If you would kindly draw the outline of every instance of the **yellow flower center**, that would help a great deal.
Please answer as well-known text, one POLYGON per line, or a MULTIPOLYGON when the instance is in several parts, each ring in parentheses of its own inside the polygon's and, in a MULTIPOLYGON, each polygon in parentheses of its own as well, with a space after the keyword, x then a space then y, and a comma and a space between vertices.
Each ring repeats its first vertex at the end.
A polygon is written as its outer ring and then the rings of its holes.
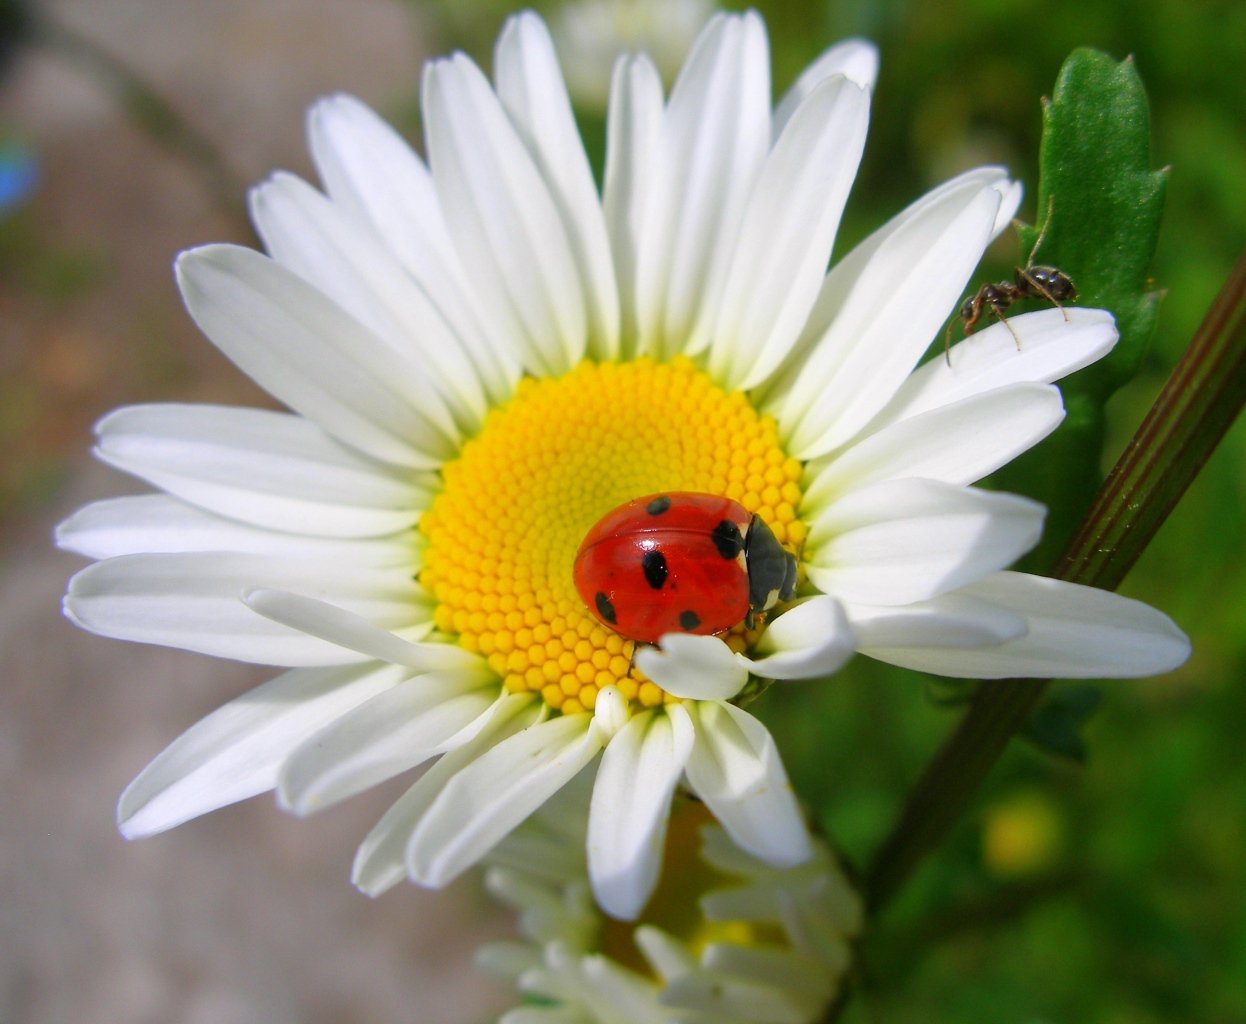
MULTIPOLYGON (((550 707, 569 713, 592 709, 602 687, 616 685, 627 700, 646 706, 662 704, 666 694, 631 665, 634 643, 611 631, 584 606, 573 584, 573 564, 583 536, 607 512, 630 499, 661 491, 690 491, 729 496, 766 521, 780 542, 794 549, 804 541, 805 525, 797 518, 802 465, 782 452, 774 420, 757 412, 742 392, 724 392, 686 358, 665 364, 643 359, 622 363, 583 363, 559 379, 522 379, 512 400, 489 413, 479 435, 465 444, 459 458, 443 466, 443 489, 419 524, 426 541, 420 580, 437 601, 434 624, 468 650, 483 654, 511 693, 537 692, 550 707)), ((750 643, 741 625, 725 637, 738 650, 750 643)))

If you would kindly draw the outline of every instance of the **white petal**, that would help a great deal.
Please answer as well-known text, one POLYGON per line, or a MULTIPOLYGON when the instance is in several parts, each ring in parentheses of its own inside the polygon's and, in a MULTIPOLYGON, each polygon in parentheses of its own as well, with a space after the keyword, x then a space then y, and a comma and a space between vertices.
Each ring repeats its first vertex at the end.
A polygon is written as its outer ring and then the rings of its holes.
POLYGON ((413 468, 434 468, 455 452, 452 443, 419 406, 406 380, 411 370, 388 346, 301 278, 259 253, 235 245, 212 245, 181 254, 175 267, 185 304, 199 327, 222 352, 271 394, 343 442, 382 460, 413 468))
POLYGON ((611 254, 602 207, 545 22, 530 11, 510 17, 497 43, 494 66, 497 93, 550 189, 572 248, 585 300, 591 351, 599 358, 614 358, 618 351, 619 309, 611 254))
POLYGON ((636 715, 606 746, 593 791, 588 834, 588 868, 596 900, 607 913, 622 920, 635 920, 649 899, 660 873, 672 794, 688 760, 694 741, 694 730, 686 709, 675 703, 663 711, 651 710, 636 715))
POLYGON ((518 353, 511 350, 508 333, 494 322, 486 305, 475 295, 455 249, 431 177, 421 159, 395 131, 358 99, 340 94, 325 98, 310 109, 308 123, 311 148, 317 169, 330 197, 360 223, 371 227, 420 286, 470 354, 478 375, 495 405, 509 396, 519 375, 518 353))
MULTIPOLYGON (((882 239, 864 242, 867 259, 851 254, 830 273, 817 303, 833 302, 834 313, 825 332, 814 341, 806 360, 792 362, 780 385, 787 390, 780 408, 780 426, 788 436, 789 453, 804 460, 835 450, 862 428, 890 399, 944 323, 986 248, 1001 198, 993 186, 969 183, 904 214, 884 230, 882 239)), ((826 314, 815 307, 811 322, 826 314)))
POLYGON ((769 147, 769 63, 764 28, 754 12, 741 16, 718 15, 711 19, 697 40, 672 91, 660 131, 639 240, 637 294, 641 353, 660 356, 701 350, 709 340, 745 203, 769 147))
POLYGON ((753 982, 734 976, 701 969, 673 980, 664 988, 662 996, 663 1003, 680 1009, 686 1016, 702 1020, 738 1022, 766 1021, 770 1024, 801 1024, 816 1019, 816 1012, 811 1015, 808 1008, 792 1006, 783 991, 769 986, 760 986, 753 982))
MULTIPOLYGON (((773 876, 777 873, 772 870, 770 877, 758 881, 748 877, 757 871, 759 863, 755 858, 747 858, 748 863, 744 873, 749 882, 744 886, 729 889, 712 891, 702 898, 701 906, 707 917, 713 920, 750 921, 777 924, 782 920, 782 897, 785 893, 783 882, 773 876)), ((798 869, 802 872, 815 869, 808 865, 798 869)))
POLYGON ((250 609, 270 620, 370 658, 402 665, 422 672, 449 671, 477 674, 484 670, 485 662, 481 657, 451 643, 412 643, 359 615, 325 601, 275 589, 252 589, 241 592, 240 598, 250 609))
MULTIPOLYGON (((724 977, 740 979, 746 993, 761 1000, 772 999, 777 1007, 803 1006, 801 1021, 810 1020, 809 1014, 817 1015, 828 996, 828 990, 833 981, 822 966, 800 951, 786 948, 770 948, 760 945, 746 946, 730 942, 719 941, 706 944, 701 960, 704 969, 724 977)), ((759 1019, 754 1014, 748 1014, 748 1019, 759 1019)))
POLYGON ((840 602, 832 597, 818 596, 804 601, 770 621, 756 648, 761 658, 747 659, 742 655, 736 656, 747 664, 752 674, 765 679, 818 678, 828 676, 842 666, 855 651, 856 639, 840 602))
POLYGON ((480 429, 487 403, 476 368, 452 327, 443 320, 439 310, 369 228, 359 223, 300 178, 280 172, 250 193, 251 216, 271 257, 305 279, 383 341, 408 365, 405 383, 445 433, 454 436, 459 428, 470 435, 480 429))
MULTIPOLYGON (((658 998, 652 980, 639 974, 604 955, 595 955, 582 958, 581 967, 585 981, 583 990, 584 1004, 591 1015, 590 1021, 610 1021, 614 1024, 670 1024, 671 1018, 667 1010, 658 1004, 658 998)), ((575 1024, 583 1024, 586 1018, 580 1017, 575 1024)))
POLYGON ((869 110, 869 92, 838 75, 819 84, 797 110, 765 162, 748 203, 730 264, 710 355, 710 369, 725 388, 750 389, 765 380, 791 350, 817 296, 830 258, 831 247, 864 147, 869 110))
POLYGON ((702 955, 702 969, 673 982, 665 997, 679 1006, 698 1008, 701 1012, 738 1015, 741 1020, 784 1022, 801 1024, 818 1018, 830 998, 833 982, 822 965, 793 950, 717 942, 708 944, 702 955))
POLYGON ((1071 307, 1064 309, 1045 309, 1009 318, 1008 325, 996 323, 953 346, 948 360, 939 354, 911 374, 872 426, 893 422, 991 390, 1017 383, 1049 383, 1099 360, 1113 348, 1118 338, 1112 315, 1103 310, 1071 307))
POLYGON ((113 467, 132 474, 191 503, 224 516, 276 530, 341 537, 377 536, 410 527, 431 499, 429 485, 341 445, 303 417, 273 411, 205 405, 149 404, 119 408, 102 419, 97 427, 99 457, 113 467))
MULTIPOLYGON (((601 919, 594 908, 585 912, 580 907, 580 891, 586 887, 581 880, 585 870, 583 862, 583 836, 577 844, 581 858, 568 877, 550 877, 545 874, 547 850, 526 850, 542 859, 540 866, 542 878, 526 872, 523 868, 491 867, 486 869, 484 881, 490 894, 500 902, 519 912, 521 931, 534 943, 557 942, 572 931, 579 932, 586 923, 589 931, 594 931, 601 919)), ((495 857, 528 830, 524 828, 505 840, 488 859, 491 866, 495 857)))
POLYGON ((747 713, 725 702, 700 702, 691 706, 697 737, 686 771, 689 784, 739 846, 773 866, 789 867, 807 861, 813 854, 811 841, 772 737, 761 723, 747 713))
POLYGON ((962 590, 963 594, 1025 617, 1028 629, 1025 636, 994 647, 958 650, 943 648, 881 648, 862 651, 891 663, 937 674, 978 678, 1124 678, 1161 674, 1182 665, 1190 653, 1189 639, 1166 615, 1140 602, 1102 590, 1014 572, 1001 572, 962 590))
MULTIPOLYGON (((490 866, 485 880, 493 894, 518 910, 527 899, 526 895, 541 890, 559 892, 558 903, 564 907, 562 892, 569 878, 584 878, 587 869, 586 859, 587 810, 591 788, 583 797, 560 809, 561 815, 553 813, 552 808, 567 789, 558 792, 523 825, 495 847, 485 860, 490 866)), ((593 771, 591 766, 580 774, 588 777, 591 786, 593 771)), ((585 880, 579 884, 588 889, 585 880)))
MULTIPOLYGON (((763 877, 773 878, 774 874, 770 868, 736 846, 721 827, 710 826, 700 829, 701 843, 700 858, 721 874, 738 876, 743 879, 749 879, 751 883, 747 889, 716 890, 702 898, 702 906, 706 908, 726 897, 715 895, 720 892, 739 894, 751 903, 756 887, 756 877, 760 867, 763 877)), ((713 918, 720 920, 727 919, 720 915, 713 918)))
POLYGON ((726 700, 738 694, 748 680, 748 670, 720 637, 670 633, 660 638, 660 647, 637 646, 633 656, 635 665, 663 690, 678 698, 703 700, 726 700))
POLYGON ((837 992, 855 957, 848 936, 855 936, 861 931, 864 914, 862 904, 844 879, 830 879, 806 901, 792 892, 781 892, 778 897, 781 909, 782 925, 794 948, 817 962, 819 972, 837 992))
POLYGON ((623 697, 620 687, 608 684, 599 691, 594 709, 594 726, 603 736, 606 743, 625 726, 631 714, 627 699, 623 697))
POLYGON ((585 1018, 578 1008, 557 1004, 547 1005, 520 1006, 507 1011, 498 1018, 498 1024, 585 1024, 585 1018))
POLYGON ((371 698, 308 738, 293 752, 279 775, 279 797, 284 808, 304 816, 323 809, 409 769, 442 752, 475 723, 483 727, 487 713, 497 696, 497 684, 487 674, 446 671, 419 675, 371 698))
POLYGON ((569 945, 581 950, 600 924, 600 916, 593 902, 584 876, 583 835, 573 844, 580 855, 578 862, 564 864, 569 873, 560 877, 547 872, 548 860, 572 860, 557 857, 557 846, 545 836, 541 836, 546 842, 538 848, 522 842, 535 828, 535 819, 530 819, 523 828, 502 842, 482 863, 485 890, 498 902, 518 912, 519 929, 528 941, 538 948, 541 944, 569 945), (522 864, 510 856, 512 849, 534 856, 540 861, 539 874, 526 872, 522 864))
POLYGON ((427 886, 442 887, 473 865, 595 757, 603 740, 592 724, 591 713, 565 715, 532 726, 495 745, 448 780, 415 829, 406 849, 407 870, 413 879, 427 886))
POLYGON ((1050 434, 1064 418, 1064 407, 1059 390, 1051 385, 1017 384, 970 396, 919 415, 899 420, 847 448, 843 453, 808 468, 809 480, 801 504, 806 514, 812 514, 843 493, 878 481, 915 477, 942 481, 953 485, 968 485, 993 472, 1050 434))
POLYGON ((937 597, 927 601, 896 607, 848 605, 847 612, 861 650, 872 655, 875 649, 914 647, 956 648, 994 646, 1024 636, 1028 628, 1024 617, 992 603, 968 596, 963 590, 937 597))
POLYGON ((871 42, 861 39, 847 39, 830 47, 802 72, 776 107, 773 118, 773 134, 777 138, 802 102, 825 79, 835 75, 842 75, 863 89, 872 91, 877 79, 879 64, 878 50, 871 42))
MULTIPOLYGON (((517 939, 508 941, 495 941, 479 947, 472 961, 475 968, 486 974, 517 981, 522 974, 539 966, 541 961, 541 953, 540 948, 529 942, 517 939)), ((486 875, 486 887, 490 880, 490 875, 486 875)))
POLYGON ((648 924, 641 924, 633 931, 633 938, 655 975, 666 981, 698 968, 699 963, 688 946, 660 929, 648 924))
POLYGON ((857 245, 837 263, 825 279, 801 341, 808 347, 823 335, 839 313, 847 296, 878 254, 896 248, 898 238, 914 230, 913 225, 937 214, 940 208, 960 209, 983 189, 992 188, 1000 197, 1002 211, 1014 193, 1003 167, 986 166, 968 171, 942 184, 924 195, 857 245))
POLYGON ((418 561, 409 531, 393 537, 364 540, 325 539, 251 527, 201 510, 168 495, 152 494, 103 500, 83 507, 56 528, 57 546, 96 559, 146 553, 227 552, 275 556, 323 562, 347 562, 359 566, 412 568, 418 561))
POLYGON ((585 303, 573 251, 548 187, 485 78, 472 62, 461 54, 429 65, 425 72, 423 99, 429 158, 438 193, 474 291, 508 319, 522 361, 529 371, 557 375, 571 368, 584 354, 586 335, 585 303))
POLYGON ((1024 191, 1022 183, 1018 181, 1005 181, 996 187, 1001 195, 1001 201, 992 232, 992 239, 997 238, 1007 228, 1011 225, 1022 200, 1024 191))
MULTIPOLYGON (((822 978, 824 984, 836 981, 851 963, 852 953, 846 937, 860 932, 864 915, 860 899, 835 867, 822 859, 800 868, 797 878, 774 872, 740 887, 712 891, 702 898, 701 905, 707 918, 722 921, 757 921, 781 927, 793 950, 790 954, 809 964, 810 958, 818 965, 812 977, 822 978)), ((711 955, 708 949, 703 961, 721 965, 722 955, 711 955)))
POLYGON ((812 520, 806 558, 809 579, 821 590, 847 601, 894 606, 924 600, 977 580, 1009 564, 1032 547, 1040 537, 1045 509, 1038 503, 1013 495, 957 487, 927 480, 907 479, 874 483, 839 500, 812 520))
POLYGON ((183 554, 146 554, 117 557, 88 567, 71 579, 64 605, 65 615, 83 628, 105 636, 184 649, 243 661, 295 667, 354 663, 367 660, 363 655, 276 623, 253 612, 239 599, 242 592, 256 588, 291 589, 317 596, 362 615, 384 628, 411 626, 428 616, 416 605, 418 590, 406 570, 384 570, 240 554, 208 552, 183 554))
POLYGON ((603 207, 612 248, 620 305, 620 356, 627 358, 634 355, 637 326, 636 284, 639 237, 645 201, 652 184, 652 157, 662 120, 663 96, 660 75, 646 55, 620 56, 615 65, 608 112, 606 159, 603 192, 603 207))
POLYGON ((406 878, 405 848, 414 829, 447 781, 499 742, 518 733, 537 720, 542 705, 529 694, 503 694, 486 714, 484 723, 474 737, 442 756, 403 796, 398 799, 369 833, 357 851, 352 871, 352 882, 368 895, 376 896, 406 878))
POLYGON ((273 789, 282 763, 301 742, 358 705, 397 684, 408 671, 396 666, 367 665, 325 669, 300 669, 288 672, 225 704, 182 734, 148 765, 120 796, 117 819, 122 833, 129 838, 155 834, 210 811, 273 789))

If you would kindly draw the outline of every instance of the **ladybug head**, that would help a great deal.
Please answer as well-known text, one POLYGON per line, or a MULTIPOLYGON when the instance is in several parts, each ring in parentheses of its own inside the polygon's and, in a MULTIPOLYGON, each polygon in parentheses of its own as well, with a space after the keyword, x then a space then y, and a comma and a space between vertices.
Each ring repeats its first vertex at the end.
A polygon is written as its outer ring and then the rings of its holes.
POLYGON ((780 602, 790 600, 794 592, 796 577, 796 557, 780 545, 768 525, 759 516, 753 515, 745 541, 745 554, 749 580, 749 601, 751 614, 767 611, 780 602))

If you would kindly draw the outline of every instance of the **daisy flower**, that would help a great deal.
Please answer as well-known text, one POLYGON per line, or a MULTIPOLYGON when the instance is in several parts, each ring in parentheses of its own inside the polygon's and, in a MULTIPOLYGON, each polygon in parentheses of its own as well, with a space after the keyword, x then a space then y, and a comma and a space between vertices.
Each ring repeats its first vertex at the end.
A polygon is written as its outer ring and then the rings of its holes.
POLYGON ((813 857, 796 868, 776 869, 740 850, 721 828, 707 823, 703 805, 681 800, 673 811, 661 886, 634 926, 605 917, 594 904, 583 861, 586 788, 573 784, 522 825, 487 858, 486 887, 517 913, 522 939, 488 944, 478 955, 478 964, 487 971, 514 980, 526 1004, 502 1016, 499 1024, 809 1024, 822 1019, 840 995, 855 958, 853 944, 863 925, 863 903, 829 848, 816 839, 813 857))
POLYGON ((1081 308, 1028 314, 986 329, 915 370, 992 238, 1010 222, 1020 191, 999 168, 973 170, 930 192, 827 270, 833 238, 863 148, 876 53, 857 40, 829 49, 771 109, 766 34, 757 14, 717 15, 705 26, 668 98, 646 56, 622 57, 614 70, 604 187, 598 196, 545 25, 531 12, 510 19, 496 47, 493 84, 462 54, 429 65, 422 87, 427 164, 359 101, 335 95, 310 111, 311 149, 324 191, 283 173, 254 190, 251 211, 268 255, 233 245, 210 245, 181 255, 176 274, 188 310, 209 339, 291 413, 166 403, 119 409, 98 424, 100 458, 161 491, 89 505, 60 526, 59 543, 98 561, 71 580, 65 612, 95 633, 289 669, 196 724, 141 773, 120 799, 121 831, 140 837, 272 788, 287 809, 306 815, 426 762, 435 761, 366 838, 353 869, 356 885, 373 894, 406 877, 438 887, 465 871, 586 766, 597 762, 587 839, 589 876, 600 905, 620 918, 638 914, 657 877, 668 807, 678 786, 695 792, 744 851, 778 868, 807 862, 815 852, 770 734, 736 703, 762 680, 827 677, 855 650, 900 665, 959 676, 1130 676, 1166 671, 1187 657, 1187 640, 1163 614, 1108 593, 1002 571, 1038 540, 1044 509, 1029 500, 967 486, 1046 436, 1063 416, 1055 379, 1103 356, 1117 339, 1110 314, 1081 308), (800 560, 797 599, 721 636, 665 635, 659 648, 620 637, 581 602, 572 579, 578 545, 600 516, 631 498, 687 491, 735 499, 800 560))

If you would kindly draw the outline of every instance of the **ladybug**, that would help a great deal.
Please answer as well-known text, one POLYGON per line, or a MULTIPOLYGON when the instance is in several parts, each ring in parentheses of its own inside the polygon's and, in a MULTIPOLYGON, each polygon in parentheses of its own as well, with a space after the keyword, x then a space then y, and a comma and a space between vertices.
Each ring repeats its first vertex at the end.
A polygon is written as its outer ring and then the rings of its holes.
POLYGON ((722 633, 743 622, 751 628, 756 615, 790 599, 795 587, 796 558, 781 546, 766 523, 729 498, 701 493, 671 492, 634 499, 609 512, 590 529, 580 547, 574 565, 574 584, 588 608, 606 625, 625 638, 655 644, 663 634, 675 632, 709 635, 722 633))

